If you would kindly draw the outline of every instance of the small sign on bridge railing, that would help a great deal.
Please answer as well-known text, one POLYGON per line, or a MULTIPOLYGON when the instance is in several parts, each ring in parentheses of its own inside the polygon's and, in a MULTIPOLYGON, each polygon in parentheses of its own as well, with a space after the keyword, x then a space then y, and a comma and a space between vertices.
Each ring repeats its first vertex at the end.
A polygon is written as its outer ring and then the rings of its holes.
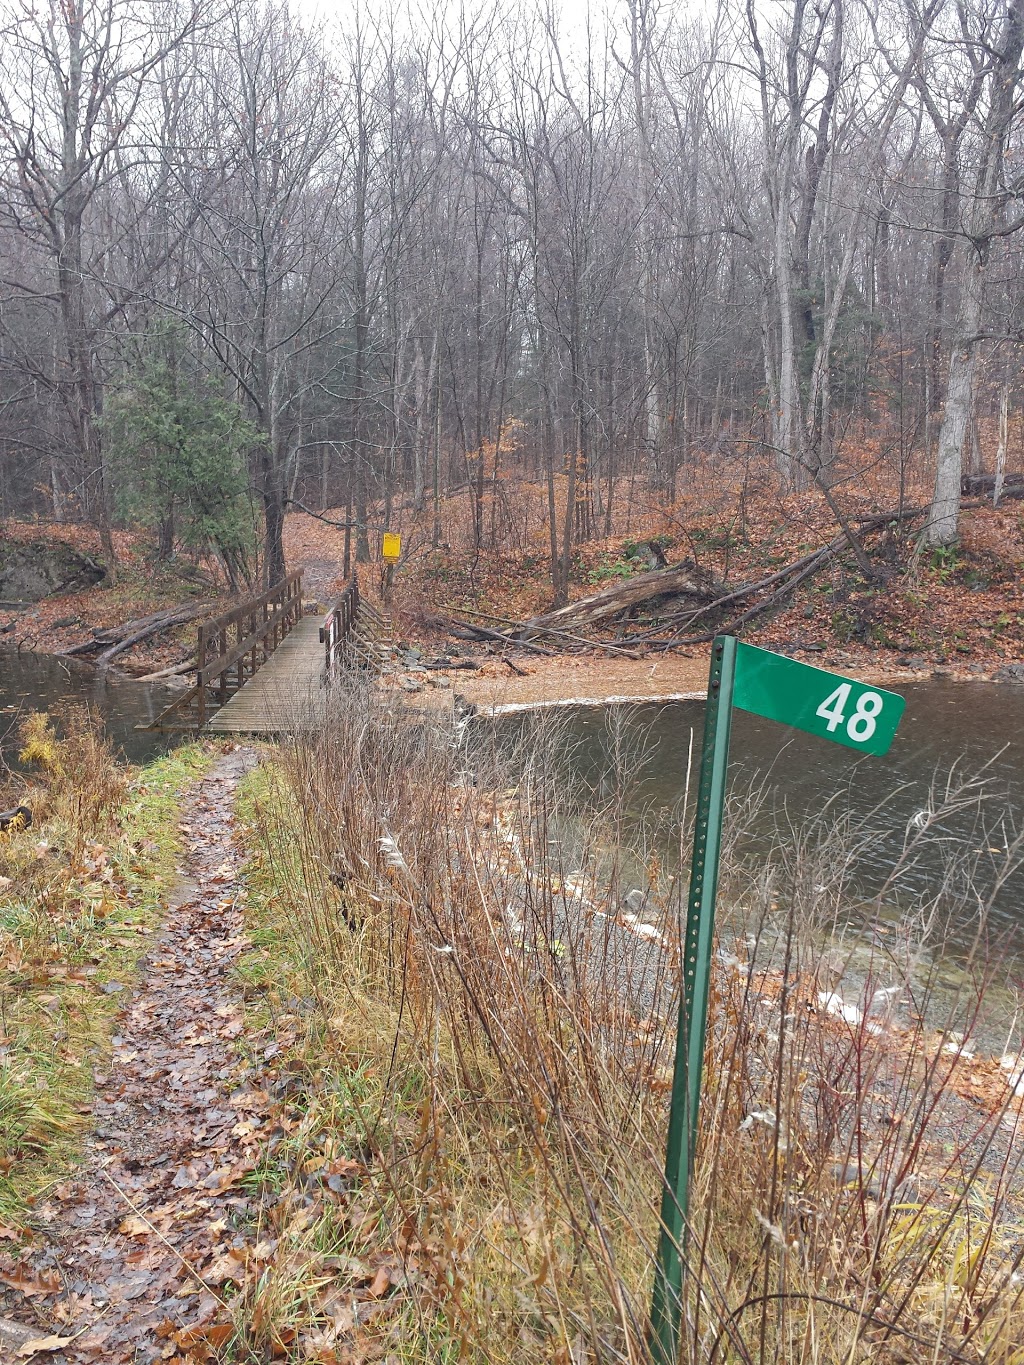
POLYGON ((661 1209, 661 1224, 651 1316, 651 1350, 655 1365, 674 1365, 679 1358, 683 1263, 691 1177, 697 1138, 715 910, 732 711, 736 707, 866 753, 882 756, 889 750, 906 703, 901 696, 737 641, 733 636, 718 636, 713 644, 704 731, 683 958, 683 975, 661 1209))

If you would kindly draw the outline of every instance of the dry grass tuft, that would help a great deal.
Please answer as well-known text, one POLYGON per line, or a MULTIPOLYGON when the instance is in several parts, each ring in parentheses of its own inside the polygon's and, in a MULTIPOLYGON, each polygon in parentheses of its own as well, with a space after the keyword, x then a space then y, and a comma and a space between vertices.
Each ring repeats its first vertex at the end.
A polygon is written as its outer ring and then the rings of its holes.
POLYGON ((158 912, 160 893, 174 875, 176 802, 179 789, 200 763, 196 750, 188 749, 155 763, 139 778, 118 764, 98 719, 83 708, 67 708, 52 718, 43 712, 26 715, 18 729, 18 757, 26 772, 8 774, 3 803, 28 805, 33 823, 0 833, 0 1222, 19 1227, 34 1193, 74 1158, 77 1137, 88 1122, 94 1060, 104 1056, 117 1003, 103 985, 128 979, 158 912))
MULTIPOLYGON (((419 722, 358 687, 336 698, 325 732, 295 742, 267 774, 251 809, 259 860, 324 1020, 315 1107, 331 1098, 333 1139, 371 1175, 373 1234, 402 1265, 407 1292, 399 1324, 380 1328, 398 1360, 643 1361, 680 971, 681 887, 651 851, 624 844, 630 772, 641 762, 620 719, 612 721, 599 810, 575 807, 565 781, 564 736, 548 717, 526 724, 513 753, 454 736, 450 724, 419 722), (641 901, 623 902, 622 889, 640 880, 641 901)), ((731 846, 724 886, 737 941, 723 932, 712 995, 702 1133, 692 1205, 682 1359, 694 1362, 984 1361, 1020 1365, 1024 1310, 1021 1306, 1017 1102, 995 1067, 969 1058, 984 985, 967 972, 952 991, 915 926, 883 951, 843 937, 839 916, 850 899, 858 832, 847 831, 847 856, 836 857, 835 829, 822 824, 753 864, 731 846)), ((953 871, 921 914, 933 920, 959 884, 953 871)), ((946 792, 948 802, 968 800, 970 784, 946 792)), ((908 832, 907 858, 928 831, 908 832)))

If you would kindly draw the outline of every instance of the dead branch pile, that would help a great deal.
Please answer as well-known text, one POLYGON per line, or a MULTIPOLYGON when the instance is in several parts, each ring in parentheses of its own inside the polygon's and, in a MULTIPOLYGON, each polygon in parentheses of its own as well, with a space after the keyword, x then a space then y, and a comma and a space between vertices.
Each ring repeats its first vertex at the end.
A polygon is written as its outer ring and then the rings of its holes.
POLYGON ((919 516, 924 509, 916 508, 859 518, 827 543, 758 580, 733 587, 716 581, 693 564, 679 564, 642 574, 622 583, 614 584, 589 597, 518 623, 504 620, 505 630, 453 621, 453 633, 540 652, 551 652, 537 643, 540 638, 562 649, 581 646, 601 648, 639 658, 635 648, 662 649, 707 642, 720 633, 734 633, 753 619, 773 609, 806 581, 856 544, 859 560, 864 553, 858 537, 872 530, 919 516), (647 629, 633 633, 620 632, 613 643, 582 634, 621 619, 637 606, 659 602, 658 619, 647 629))

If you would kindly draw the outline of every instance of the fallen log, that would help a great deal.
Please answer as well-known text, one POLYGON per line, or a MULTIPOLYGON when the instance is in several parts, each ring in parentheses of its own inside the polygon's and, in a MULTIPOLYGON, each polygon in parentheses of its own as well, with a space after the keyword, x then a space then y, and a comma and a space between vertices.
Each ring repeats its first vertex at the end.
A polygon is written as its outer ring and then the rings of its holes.
POLYGON ((68 655, 77 655, 92 652, 119 641, 126 633, 164 620, 185 609, 180 603, 172 607, 163 608, 156 612, 125 622, 113 627, 95 630, 91 639, 63 652, 68 655))
POLYGON ((134 681, 145 682, 159 681, 184 674, 193 670, 197 664, 195 654, 191 653, 187 658, 175 664, 156 671, 135 677, 134 681))
POLYGON ((520 647, 542 655, 551 655, 556 652, 526 640, 520 640, 514 637, 485 627, 463 622, 453 622, 449 627, 449 633, 458 638, 470 640, 480 639, 492 642, 499 642, 507 647, 520 647))
POLYGON ((100 632, 90 640, 64 651, 65 655, 82 655, 101 650, 95 661, 98 666, 104 667, 113 659, 136 644, 177 626, 208 615, 215 604, 210 601, 198 604, 179 605, 144 617, 136 618, 117 627, 109 628, 100 632))
MULTIPOLYGON (((616 653, 635 660, 643 657, 634 651, 623 646, 605 641, 594 641, 562 629, 549 628, 544 631, 546 635, 560 637, 590 649, 599 648, 612 653, 616 653)), ((459 606, 444 608, 449 611, 455 611, 510 628, 514 632, 521 631, 522 627, 519 622, 489 613, 484 613, 474 609, 459 606)), ((437 624, 445 625, 443 618, 439 618, 437 624)), ((519 637, 509 636, 514 641, 519 637)), ((525 645, 524 640, 517 641, 525 645)))
POLYGON ((665 569, 657 569, 606 588, 594 595, 527 620, 519 628, 516 638, 522 640, 547 632, 562 633, 560 627, 570 627, 573 631, 596 624, 655 597, 666 595, 690 595, 705 599, 713 594, 717 586, 694 565, 682 564, 665 569))
MULTIPOLYGON (((965 473, 961 478, 961 494, 968 497, 991 494, 995 491, 996 478, 994 474, 977 474, 965 473)), ((1024 497, 1024 474, 1012 473, 1004 476, 1001 493, 1001 497, 1024 497)))
POLYGON ((421 661, 421 667, 429 671, 478 670, 482 665, 477 659, 453 659, 441 656, 430 660, 421 661))

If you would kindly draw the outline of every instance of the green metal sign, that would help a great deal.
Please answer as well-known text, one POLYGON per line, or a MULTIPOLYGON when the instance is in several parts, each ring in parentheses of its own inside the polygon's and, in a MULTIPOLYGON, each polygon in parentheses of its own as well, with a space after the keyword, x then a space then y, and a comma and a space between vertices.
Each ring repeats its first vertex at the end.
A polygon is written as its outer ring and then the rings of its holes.
POLYGON ((882 755, 889 749, 905 705, 903 697, 739 642, 729 636, 719 636, 713 643, 696 813, 687 920, 683 952, 683 975, 661 1208, 661 1225, 651 1315, 651 1355, 656 1365, 674 1365, 678 1360, 690 1179, 697 1142, 702 1069, 706 1032, 715 908, 732 714, 734 706, 867 753, 882 755))
POLYGON ((828 672, 748 644, 737 642, 733 706, 863 752, 881 756, 888 751, 906 703, 899 695, 828 672))

